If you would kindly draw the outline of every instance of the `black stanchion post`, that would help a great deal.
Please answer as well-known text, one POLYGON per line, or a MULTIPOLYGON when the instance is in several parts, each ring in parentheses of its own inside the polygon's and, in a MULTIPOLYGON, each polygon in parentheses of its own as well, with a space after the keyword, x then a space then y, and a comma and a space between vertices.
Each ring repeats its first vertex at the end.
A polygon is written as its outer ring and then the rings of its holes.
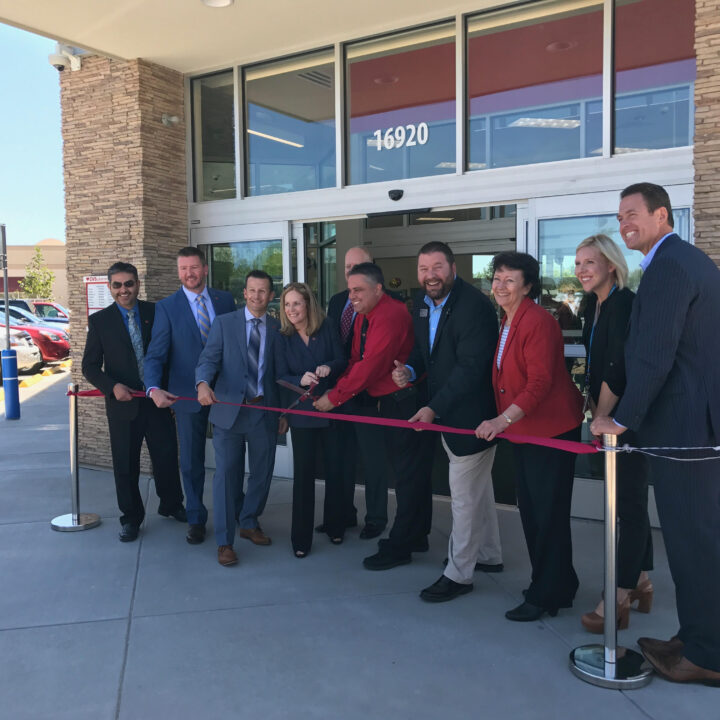
POLYGON ((68 384, 69 398, 70 473, 71 485, 71 491, 72 513, 55 517, 51 522, 52 529, 59 531, 75 531, 91 529, 102 523, 99 515, 92 513, 81 513, 79 507, 79 476, 78 453, 78 431, 77 398, 78 384, 68 384))
POLYGON ((603 439, 605 450, 605 556, 604 617, 604 645, 594 644, 582 646, 574 649, 570 654, 569 661, 571 671, 582 680, 598 686, 613 689, 632 689, 642 687, 651 681, 652 669, 640 653, 617 645, 617 624, 616 537, 616 435, 604 434, 603 439))

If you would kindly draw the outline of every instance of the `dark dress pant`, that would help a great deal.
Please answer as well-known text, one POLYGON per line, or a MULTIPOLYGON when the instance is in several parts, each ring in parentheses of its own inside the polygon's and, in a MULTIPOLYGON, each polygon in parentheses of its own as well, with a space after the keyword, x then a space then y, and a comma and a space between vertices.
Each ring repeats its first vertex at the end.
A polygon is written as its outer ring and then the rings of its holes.
MULTIPOLYGON (((357 509, 354 505, 356 469, 358 454, 356 432, 354 425, 348 422, 331 420, 328 439, 336 448, 337 454, 340 459, 338 469, 342 491, 342 514, 346 528, 353 526, 357 523, 357 509)), ((335 510, 327 506, 328 499, 327 488, 326 490, 322 524, 326 524, 326 518, 335 510)))
POLYGON ((208 419, 210 406, 202 407, 199 412, 193 413, 176 411, 176 419, 180 450, 180 467, 186 499, 186 511, 189 524, 206 525, 208 514, 207 509, 203 503, 203 496, 205 480, 205 454, 208 419))
POLYGON ((121 513, 120 524, 142 525, 145 512, 139 486, 141 443, 145 439, 151 459, 156 492, 163 507, 174 510, 182 505, 183 498, 178 471, 178 447, 173 417, 168 409, 158 409, 150 399, 139 398, 137 416, 131 420, 114 417, 110 412, 108 419, 112 458, 118 504, 121 513))
MULTIPOLYGON (((669 567, 675 585, 677 612, 680 625, 679 636, 684 643, 684 654, 690 661, 703 668, 720 672, 720 613, 718 609, 720 601, 720 473, 717 460, 698 462, 680 462, 651 457, 649 463, 654 485, 656 502, 667 553, 669 567)), ((699 437, 690 444, 697 446, 713 446, 718 443, 709 431, 707 437, 699 437)))
MULTIPOLYGON (((648 512, 648 466, 647 457, 639 453, 617 453, 617 507, 618 529, 617 574, 618 587, 629 589, 635 588, 641 571, 653 570, 653 550, 651 529, 648 512)), ((628 430, 622 437, 623 441, 633 446, 637 445, 636 437, 628 430)))
MULTIPOLYGON (((572 549, 570 515, 574 476, 575 454, 554 449, 530 444, 513 444, 516 473, 518 504, 532 569, 531 583, 526 595, 527 602, 548 609, 571 607, 579 582, 572 563, 572 549)), ((560 439, 580 441, 580 431, 579 427, 556 437, 560 439)))
POLYGON ((293 450, 293 493, 291 539, 294 551, 309 552, 312 544, 315 506, 315 482, 318 475, 317 468, 317 457, 322 452, 325 480, 324 522, 327 535, 331 538, 343 538, 345 527, 343 484, 343 476, 339 449, 334 439, 331 427, 307 428, 290 427, 293 450))

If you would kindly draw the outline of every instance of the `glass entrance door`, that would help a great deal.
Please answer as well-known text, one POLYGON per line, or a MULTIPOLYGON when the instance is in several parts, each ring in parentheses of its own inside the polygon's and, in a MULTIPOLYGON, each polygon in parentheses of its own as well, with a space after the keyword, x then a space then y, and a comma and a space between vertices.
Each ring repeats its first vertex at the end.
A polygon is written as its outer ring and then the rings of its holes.
MULTIPOLYGON (((273 278, 275 297, 268 309, 269 314, 279 319, 279 299, 283 286, 289 281, 290 269, 290 223, 265 223, 245 226, 232 226, 216 228, 204 228, 191 231, 193 244, 201 247, 206 254, 209 266, 209 283, 211 287, 231 292, 239 308, 244 306, 243 292, 247 273, 254 269, 264 270, 273 278)), ((281 477, 292 477, 292 452, 289 434, 278 436, 274 475, 281 477)), ((206 452, 206 463, 208 467, 215 467, 214 451, 209 437, 206 452)))

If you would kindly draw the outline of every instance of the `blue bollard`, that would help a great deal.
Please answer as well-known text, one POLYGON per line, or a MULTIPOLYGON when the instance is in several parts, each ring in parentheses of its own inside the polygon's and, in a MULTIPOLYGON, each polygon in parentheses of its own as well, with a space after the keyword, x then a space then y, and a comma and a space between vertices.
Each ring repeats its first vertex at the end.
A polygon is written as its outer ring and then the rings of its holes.
POLYGON ((5 401, 5 416, 7 420, 16 420, 20 419, 19 387, 17 367, 17 356, 15 350, 10 349, 1 351, 3 384, 5 401))

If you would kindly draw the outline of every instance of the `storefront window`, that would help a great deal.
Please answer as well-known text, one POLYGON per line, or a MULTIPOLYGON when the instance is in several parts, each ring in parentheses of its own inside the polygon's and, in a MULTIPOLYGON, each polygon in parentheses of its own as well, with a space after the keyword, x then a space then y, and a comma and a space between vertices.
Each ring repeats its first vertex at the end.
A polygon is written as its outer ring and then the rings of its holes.
POLYGON ((616 104, 615 111, 615 153, 626 153, 658 148, 685 146, 693 143, 694 84, 696 75, 694 43, 695 0, 639 0, 629 3, 624 0, 616 0, 615 21, 616 104))
POLYGON ((269 306, 268 313, 279 319, 279 298, 283 285, 282 250, 282 240, 277 240, 247 241, 231 243, 214 244, 206 246, 210 271, 210 282, 213 287, 231 292, 238 306, 244 305, 243 291, 247 274, 253 269, 264 270, 272 277, 276 296, 269 306))
POLYGON ((331 187, 335 186, 335 142, 334 91, 335 77, 333 51, 322 51, 285 60, 251 67, 245 70, 245 96, 247 167, 247 195, 263 195, 331 187))
POLYGON ((601 0, 544 0, 515 8, 509 8, 472 17, 468 21, 468 170, 520 165, 584 157, 602 152, 602 75, 603 9, 601 0))
POLYGON ((455 173, 455 23, 446 24, 387 36, 349 45, 346 49, 348 126, 348 179, 350 184, 356 184, 455 173))
POLYGON ((200 201, 232 198, 236 197, 235 168, 235 134, 234 109, 233 72, 223 72, 195 79, 192 84, 193 128, 193 147, 195 163, 195 200, 200 201))

